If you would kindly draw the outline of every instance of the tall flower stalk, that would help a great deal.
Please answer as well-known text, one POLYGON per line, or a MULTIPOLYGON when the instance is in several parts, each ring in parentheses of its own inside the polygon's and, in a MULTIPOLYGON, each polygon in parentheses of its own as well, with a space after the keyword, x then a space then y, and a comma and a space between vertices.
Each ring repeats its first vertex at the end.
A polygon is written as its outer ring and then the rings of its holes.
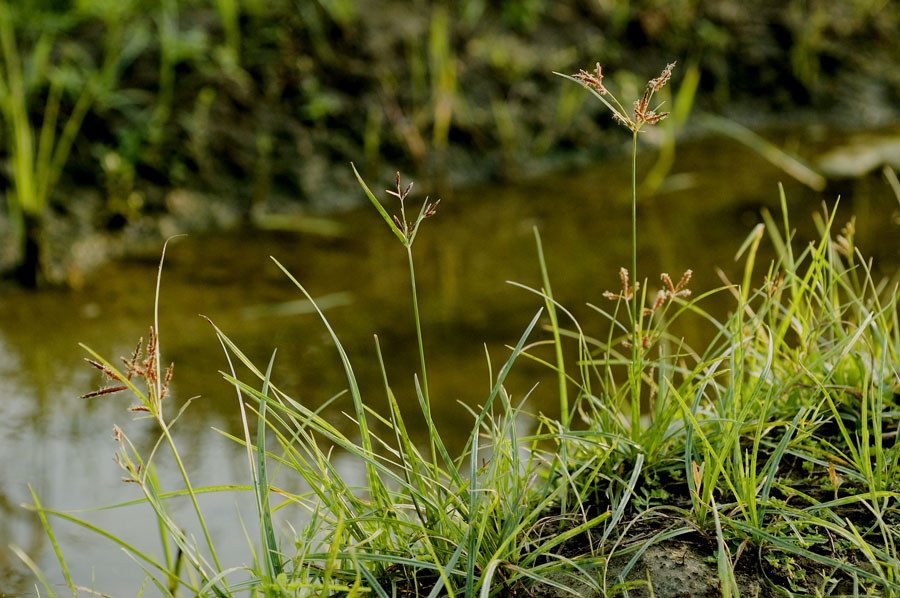
MULTIPOLYGON (((404 189, 401 185, 399 171, 396 175, 395 190, 386 190, 388 194, 398 198, 400 205, 400 215, 390 215, 366 185, 354 166, 352 166, 355 174, 363 190, 406 250, 408 259, 414 315, 420 361, 421 386, 417 385, 417 391, 421 390, 421 398, 427 421, 431 423, 431 407, 420 315, 419 310, 412 247, 418 232, 420 224, 426 219, 434 215, 440 199, 429 203, 427 196, 414 220, 408 220, 406 210, 406 199, 414 183, 409 183, 404 189)), ((437 471, 437 450, 441 450, 442 456, 446 461, 446 452, 440 441, 436 441, 432 435, 431 447, 432 465, 437 471)))
POLYGON ((667 65, 658 77, 649 81, 641 98, 633 102, 633 109, 630 114, 612 92, 604 85, 601 65, 597 63, 593 72, 582 70, 572 75, 556 74, 581 84, 602 102, 612 113, 613 118, 632 132, 631 189, 632 193, 631 210, 631 275, 634 281, 633 285, 629 285, 628 280, 629 274, 627 270, 620 271, 624 290, 618 297, 626 301, 630 309, 632 336, 630 343, 632 356, 629 372, 629 382, 631 393, 631 431, 633 440, 637 440, 640 435, 642 355, 645 343, 645 338, 642 332, 642 313, 641 306, 644 302, 639 294, 640 285, 637 272, 637 225, 636 206, 637 202, 636 159, 638 135, 645 125, 655 125, 667 117, 669 112, 659 112, 659 106, 650 108, 654 94, 663 88, 670 78, 676 62, 667 65))

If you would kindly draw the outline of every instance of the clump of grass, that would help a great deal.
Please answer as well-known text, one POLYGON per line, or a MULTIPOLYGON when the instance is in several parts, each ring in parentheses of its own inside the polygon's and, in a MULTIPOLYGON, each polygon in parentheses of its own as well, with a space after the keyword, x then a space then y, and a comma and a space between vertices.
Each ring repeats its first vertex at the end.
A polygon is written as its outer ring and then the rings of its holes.
MULTIPOLYGON (((642 558, 655 544, 689 540, 715 562, 713 581, 723 596, 744 595, 747 570, 768 590, 795 595, 899 595, 900 562, 895 527, 900 518, 900 448, 896 443, 900 413, 900 293, 895 285, 874 281, 872 266, 857 248, 852 222, 836 235, 834 209, 815 216, 820 238, 806 247, 797 247, 782 191, 782 222, 767 213, 738 250, 745 263, 741 281, 695 296, 689 293, 690 269, 677 281, 663 273, 655 299, 636 281, 636 180, 634 155, 639 129, 663 118, 648 102, 670 76, 673 64, 649 84, 630 117, 602 84, 601 71, 569 77, 587 85, 633 133, 632 270, 620 270, 621 290, 604 294, 616 307, 611 311, 589 303, 607 322, 598 332, 587 331, 554 297, 540 236, 536 234, 542 289, 531 289, 545 305, 531 319, 472 414, 473 425, 462 453, 450 456, 432 413, 412 247, 426 219, 435 215, 438 202, 423 201, 417 212, 407 212, 412 185, 402 186, 398 173, 389 195, 400 210, 392 216, 357 173, 361 187, 407 254, 419 361, 410 381, 420 406, 421 423, 404 419, 385 370, 379 339, 373 343, 383 379, 383 398, 365 397, 339 337, 306 289, 276 260, 276 264, 316 308, 344 368, 348 390, 332 400, 350 400, 359 437, 346 436, 325 417, 279 389, 272 379, 274 352, 265 369, 257 366, 213 323, 230 367, 224 377, 235 387, 244 435, 230 439, 246 447, 251 484, 235 490, 254 494, 258 540, 249 541, 250 566, 222 567, 195 496, 225 487, 193 488, 169 431, 180 415, 164 416, 168 373, 163 372, 157 325, 144 352, 140 343, 122 371, 92 352, 92 362, 114 385, 89 394, 95 398, 129 390, 160 436, 151 453, 142 456, 119 428, 117 459, 159 523, 164 558, 155 558, 80 519, 33 502, 61 562, 71 594, 78 594, 46 515, 54 515, 110 537, 134 557, 162 594, 300 596, 514 596, 545 591, 613 597, 654 582, 634 578, 642 558), (535 417, 535 432, 522 436, 519 425, 528 396, 512 397, 504 383, 519 358, 541 359, 538 341, 528 344, 544 308, 549 316, 561 418, 535 417), (206 540, 203 549, 187 538, 167 507, 168 499, 187 494, 206 540), (672 323, 683 317, 703 317, 714 332, 712 341, 697 350, 673 333, 672 323), (183 488, 163 491, 152 470, 161 446, 168 446, 182 474, 183 488), (350 485, 330 459, 335 450, 351 455, 366 474, 363 488, 350 485), (703 299, 711 293, 731 293, 735 306, 725 318, 704 310, 703 299), (776 252, 760 285, 757 261, 766 235, 776 252), (304 484, 305 490, 291 493, 276 485, 268 465, 304 484), (277 510, 303 525, 278 534, 272 521, 277 510), (409 427, 423 424, 428 433, 424 447, 410 441, 409 427), (565 360, 569 342, 576 344, 577 360, 565 360), (248 381, 236 376, 237 363, 249 369, 248 381)), ((56 590, 38 573, 43 589, 53 597, 56 590)))
MULTIPOLYGON (((691 312, 707 319, 717 332, 712 343, 696 352, 662 328, 657 355, 649 356, 643 382, 651 388, 653 402, 637 441, 618 414, 627 384, 617 385, 612 370, 626 360, 616 349, 628 335, 613 314, 608 314, 610 332, 592 336, 577 326, 558 335, 578 340, 582 356, 579 369, 566 378, 578 390, 578 410, 587 414, 585 435, 613 430, 621 442, 609 446, 604 466, 592 476, 574 478, 579 497, 616 511, 624 499, 616 485, 621 467, 644 468, 636 484, 625 486, 635 503, 620 519, 607 560, 616 554, 635 555, 616 580, 621 582, 650 544, 685 535, 716 544, 720 584, 735 596, 739 591, 734 570, 741 558, 759 575, 771 575, 770 583, 793 592, 898 595, 896 539, 889 522, 897 520, 898 450, 896 443, 900 389, 900 336, 897 287, 874 281, 870 262, 863 259, 849 234, 833 235, 834 210, 817 218, 822 238, 800 251, 793 249, 786 211, 782 229, 769 217, 747 237, 744 282, 719 289, 734 294, 735 311, 722 322, 703 310, 696 301, 672 300, 679 314, 691 312), (768 234, 779 255, 766 271, 764 284, 754 289, 751 283, 760 241, 768 234), (666 525, 651 524, 657 533, 637 546, 629 529, 654 521, 659 508, 667 512, 666 525), (793 573, 785 579, 786 562, 792 563, 793 573)), ((597 455, 595 450, 572 443, 567 471, 577 470, 597 455)))
MULTIPOLYGON (((630 306, 628 329, 613 314, 591 305, 608 319, 609 329, 590 336, 566 310, 575 328, 566 330, 551 322, 554 339, 576 338, 579 369, 564 376, 577 390, 576 409, 585 414, 589 432, 616 430, 615 436, 632 440, 611 445, 605 463, 612 467, 577 481, 579 497, 591 497, 618 513, 623 501, 617 472, 624 464, 640 470, 646 494, 623 527, 616 545, 628 545, 628 529, 660 508, 674 508, 657 497, 677 495, 689 501, 690 509, 674 509, 683 525, 660 529, 650 543, 690 532, 716 540, 719 583, 725 596, 739 593, 734 563, 749 551, 763 556, 757 570, 766 575, 765 563, 792 561, 799 574, 787 581, 790 590, 826 594, 837 590, 897 595, 898 562, 889 522, 897 518, 896 444, 900 358, 896 283, 875 282, 870 265, 855 248, 852 221, 841 234, 834 235, 834 209, 816 217, 820 240, 795 250, 783 190, 781 226, 767 212, 737 253, 746 257, 742 281, 711 292, 730 292, 735 298, 734 312, 723 322, 701 308, 701 297, 687 302, 688 272, 677 285, 663 274, 663 287, 652 306, 644 308, 646 297, 621 269, 622 291, 604 296, 630 306), (715 339, 699 352, 669 332, 673 320, 688 313, 707 319, 715 329, 715 339), (758 247, 767 233, 777 254, 761 287, 753 288, 758 247), (649 388, 649 410, 639 410, 641 383, 649 388), (632 405, 630 427, 620 417, 622 403, 632 405), (627 372, 623 383, 614 372, 623 365, 627 372), (651 317, 646 329, 639 316, 651 317), (670 305, 676 307, 674 315, 665 316, 670 305), (631 348, 630 360, 620 349, 631 348)), ((599 64, 595 72, 567 77, 585 84, 636 137, 641 115, 655 87, 666 79, 671 65, 647 89, 630 119, 603 84, 599 64)), ((570 453, 569 472, 590 459, 596 452, 575 446, 570 453)), ((617 577, 621 583, 637 557, 617 577)))
POLYGON ((630 327, 633 331, 631 343, 631 364, 629 379, 631 390, 631 418, 632 440, 636 440, 640 429, 642 365, 642 355, 647 348, 650 336, 644 332, 643 309, 644 297, 639 295, 640 286, 637 267, 637 144, 638 136, 644 127, 657 124, 668 117, 669 113, 659 111, 659 106, 650 108, 653 96, 663 88, 670 79, 676 62, 667 65, 659 76, 649 81, 641 98, 633 102, 633 111, 629 112, 603 82, 602 66, 597 62, 594 72, 582 71, 573 75, 556 74, 582 84, 610 110, 614 119, 632 132, 631 189, 632 193, 631 262, 631 274, 634 278, 633 286, 628 283, 629 272, 623 268, 620 273, 624 291, 619 296, 630 308, 630 327))

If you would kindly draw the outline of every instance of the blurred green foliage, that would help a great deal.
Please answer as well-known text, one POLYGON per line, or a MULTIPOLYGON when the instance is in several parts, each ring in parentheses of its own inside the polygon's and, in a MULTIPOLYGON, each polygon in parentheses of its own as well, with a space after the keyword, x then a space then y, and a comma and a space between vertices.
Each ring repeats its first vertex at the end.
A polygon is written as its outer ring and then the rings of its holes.
MULTIPOLYGON (((97 229, 119 228, 166 210, 166 191, 187 186, 236 204, 250 216, 299 200, 314 208, 333 208, 357 199, 347 162, 355 159, 367 177, 383 177, 397 168, 425 180, 457 182, 512 175, 568 164, 618 144, 611 120, 552 75, 552 71, 574 72, 599 60, 617 85, 644 80, 672 60, 696 66, 703 108, 727 109, 750 120, 802 110, 824 111, 854 125, 897 114, 900 73, 892 66, 899 53, 900 5, 882 0, 786 1, 690 0, 580 0, 568 3, 527 0, 441 2, 380 0, 43 0, 4 3, 23 75, 23 109, 3 111, 4 186, 10 214, 24 205, 17 192, 25 182, 19 164, 22 140, 29 136, 36 146, 50 105, 58 100, 58 117, 47 132, 62 143, 66 126, 77 133, 54 164, 59 169, 37 211, 55 202, 64 216, 69 195, 58 189, 89 188, 102 190, 103 201, 95 216, 97 229)), ((9 90, 15 77, 15 65, 4 61, 0 79, 9 90)))

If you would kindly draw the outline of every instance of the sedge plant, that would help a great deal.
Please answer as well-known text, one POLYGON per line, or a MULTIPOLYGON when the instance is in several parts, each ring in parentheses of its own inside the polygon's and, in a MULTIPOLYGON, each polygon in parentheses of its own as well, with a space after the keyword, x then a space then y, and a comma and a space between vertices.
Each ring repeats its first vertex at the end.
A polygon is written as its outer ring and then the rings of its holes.
POLYGON ((628 111, 603 82, 602 67, 598 62, 593 73, 583 70, 573 75, 556 74, 581 84, 603 103, 612 113, 614 120, 629 129, 632 134, 631 167, 631 267, 630 274, 635 282, 629 285, 628 270, 622 270, 623 291, 620 297, 629 307, 631 335, 631 362, 628 375, 631 397, 631 436, 633 441, 638 441, 640 434, 642 360, 649 341, 643 330, 642 306, 644 298, 639 294, 640 288, 637 266, 637 143, 639 134, 645 126, 658 124, 670 114, 659 111, 659 107, 650 108, 654 94, 662 89, 670 79, 676 62, 667 65, 658 77, 649 81, 642 97, 633 103, 633 111, 628 111))

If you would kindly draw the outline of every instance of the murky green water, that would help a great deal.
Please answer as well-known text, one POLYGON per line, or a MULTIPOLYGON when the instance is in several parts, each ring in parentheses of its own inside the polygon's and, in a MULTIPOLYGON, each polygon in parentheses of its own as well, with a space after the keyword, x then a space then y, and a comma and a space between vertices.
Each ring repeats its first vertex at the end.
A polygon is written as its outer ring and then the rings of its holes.
MULTIPOLYGON (((174 429, 195 484, 247 482, 245 453, 214 430, 239 432, 235 394, 217 373, 228 366, 204 313, 262 366, 277 347, 274 381, 306 405, 318 405, 346 387, 338 357, 320 321, 299 300, 301 295, 267 257, 276 256, 328 309, 326 313, 348 351, 368 401, 377 408, 385 403, 374 352, 373 334, 379 335, 392 385, 412 422, 416 416, 412 377, 418 366, 405 254, 373 209, 339 216, 345 232, 339 236, 255 232, 182 238, 171 243, 162 280, 160 327, 162 358, 175 363, 172 402, 201 395, 174 429)), ((504 281, 539 286, 533 227, 541 231, 556 296, 579 316, 589 334, 598 321, 584 303, 603 304, 602 291, 617 288, 619 267, 630 263, 628 161, 620 158, 578 172, 525 181, 521 185, 460 190, 444 197, 437 217, 426 222, 415 245, 415 253, 434 413, 451 446, 459 447, 473 420, 460 403, 475 405, 486 397, 490 385, 485 346, 497 369, 542 302, 536 296, 504 281)), ((99 387, 99 376, 84 363, 79 341, 110 357, 129 354, 152 322, 157 256, 105 266, 81 291, 7 292, 0 297, 0 443, 4 464, 0 484, 0 537, 23 547, 56 580, 61 579, 49 544, 36 519, 22 509, 30 483, 44 504, 59 509, 78 509, 136 498, 137 489, 120 481, 121 473, 113 462, 112 424, 118 423, 139 446, 150 447, 157 437, 148 421, 134 421, 128 396, 111 395, 85 402, 77 396, 99 387)), ((899 259, 897 201, 879 176, 831 187, 823 194, 813 193, 755 155, 728 141, 707 140, 681 146, 668 188, 641 202, 639 217, 639 271, 653 285, 660 271, 677 276, 692 267, 694 293, 720 286, 716 266, 736 280, 733 255, 766 206, 777 212, 779 181, 783 181, 800 239, 812 237, 811 212, 843 193, 840 222, 855 213, 862 251, 878 256, 880 272, 894 272, 899 259)), ((98 591, 133 596, 142 578, 136 565, 109 543, 60 521, 56 529, 63 552, 80 584, 90 586, 93 567, 98 591)), ((234 510, 252 521, 252 502, 229 495, 201 501, 228 564, 240 564, 250 559, 234 510)), ((146 506, 94 513, 90 520, 157 553, 158 539, 146 506)), ((507 386, 517 398, 542 381, 527 403, 529 410, 557 413, 547 371, 521 360, 507 386)), ((0 594, 18 595, 31 586, 26 568, 6 550, 0 553, 0 594)), ((339 400, 328 413, 333 421, 350 434, 349 401, 339 400)), ((710 334, 701 322, 685 321, 682 332, 690 342, 710 334)), ((725 293, 707 303, 708 310, 725 315, 731 306, 725 293)), ((352 480, 359 472, 352 461, 338 454, 339 468, 352 480)), ((181 487, 172 471, 161 468, 164 487, 181 487)), ((274 483, 288 489, 297 483, 279 472, 274 483)), ((186 505, 174 505, 189 520, 186 505)), ((390 183, 370 181, 374 189, 390 183)))

